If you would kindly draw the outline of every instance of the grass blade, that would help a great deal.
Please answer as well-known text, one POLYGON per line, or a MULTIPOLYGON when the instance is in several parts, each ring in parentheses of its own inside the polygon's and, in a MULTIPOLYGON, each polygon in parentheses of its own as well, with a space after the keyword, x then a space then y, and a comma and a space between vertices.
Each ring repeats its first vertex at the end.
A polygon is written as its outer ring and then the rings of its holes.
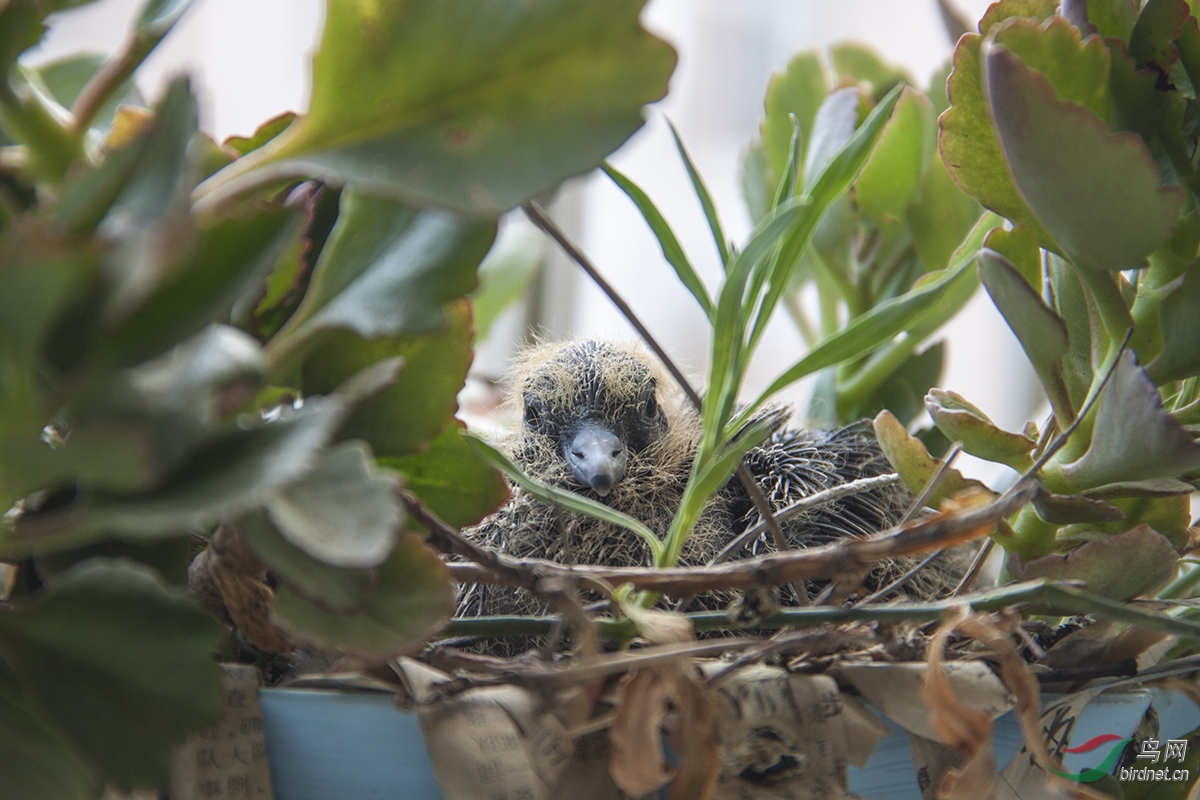
POLYGON ((463 436, 475 452, 492 466, 500 470, 513 482, 520 486, 541 502, 596 519, 630 530, 645 540, 650 547, 655 563, 660 559, 663 549, 663 543, 646 525, 635 519, 598 502, 572 492, 540 482, 528 476, 515 464, 503 454, 479 438, 470 433, 463 436))
POLYGON ((973 268, 975 256, 985 234, 1002 221, 998 216, 990 212, 982 217, 960 250, 961 255, 953 265, 940 273, 930 273, 936 276, 902 296, 889 299, 851 322, 843 329, 822 341, 803 358, 778 377, 754 402, 741 412, 739 419, 744 421, 771 395, 792 383, 816 371, 862 355, 888 341, 903 330, 943 295, 966 270, 973 268))
POLYGON ((625 194, 634 202, 647 224, 655 235, 665 258, 672 267, 683 284, 691 293, 700 305, 707 317, 711 320, 714 314, 714 305, 705 287, 665 218, 645 192, 628 178, 606 162, 601 168, 625 194))
POLYGON ((718 249, 723 266, 728 269, 731 262, 731 256, 728 243, 724 236, 714 204, 708 191, 693 163, 674 125, 668 119, 668 123, 678 151, 684 163, 695 191, 704 211, 711 232, 718 249))

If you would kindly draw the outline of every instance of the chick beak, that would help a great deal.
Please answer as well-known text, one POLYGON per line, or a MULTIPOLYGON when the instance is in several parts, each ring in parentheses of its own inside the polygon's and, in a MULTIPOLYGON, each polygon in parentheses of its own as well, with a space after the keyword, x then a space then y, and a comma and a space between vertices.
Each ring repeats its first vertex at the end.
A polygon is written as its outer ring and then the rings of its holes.
POLYGON ((620 438, 604 427, 594 422, 586 422, 564 446, 564 456, 576 479, 584 485, 589 487, 602 497, 607 496, 613 487, 623 476, 628 454, 627 450, 620 438))

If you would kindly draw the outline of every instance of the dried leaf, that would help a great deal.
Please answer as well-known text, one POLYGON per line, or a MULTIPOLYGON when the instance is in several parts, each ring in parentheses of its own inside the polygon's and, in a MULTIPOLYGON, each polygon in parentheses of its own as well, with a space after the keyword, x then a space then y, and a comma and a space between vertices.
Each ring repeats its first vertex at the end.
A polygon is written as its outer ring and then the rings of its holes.
POLYGON ((675 772, 666 761, 660 729, 667 710, 668 681, 659 670, 637 670, 623 683, 615 719, 609 733, 612 746, 610 772, 615 783, 630 796, 639 797, 657 790, 668 782, 675 772))

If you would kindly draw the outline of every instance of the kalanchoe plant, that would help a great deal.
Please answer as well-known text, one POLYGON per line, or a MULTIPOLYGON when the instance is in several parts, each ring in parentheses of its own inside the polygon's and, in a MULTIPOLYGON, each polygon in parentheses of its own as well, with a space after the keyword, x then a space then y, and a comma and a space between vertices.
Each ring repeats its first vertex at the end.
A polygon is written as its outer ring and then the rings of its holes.
MULTIPOLYGON (((809 346, 851 324, 879 305, 905 293, 921 278, 944 269, 971 249, 957 252, 984 210, 950 180, 936 148, 936 115, 947 107, 943 70, 932 78, 928 92, 920 92, 906 73, 883 63, 874 52, 859 45, 843 44, 829 49, 827 66, 819 53, 805 52, 793 57, 786 70, 774 76, 767 91, 760 139, 751 145, 744 162, 744 189, 753 216, 758 220, 785 198, 778 191, 792 162, 793 179, 802 190, 810 186, 833 150, 859 125, 869 110, 898 84, 905 87, 866 164, 847 192, 827 213, 783 294, 785 306, 809 346), (812 320, 801 295, 809 287, 816 288, 818 320, 812 320)), ((813 423, 846 423, 888 408, 907 424, 922 412, 921 398, 939 380, 945 352, 941 342, 926 346, 927 339, 971 297, 979 283, 964 269, 951 287, 919 320, 910 320, 903 335, 867 356, 849 358, 823 373, 809 411, 813 423)))
MULTIPOLYGON (((1059 434, 1070 431, 1065 443, 1036 473, 1040 496, 994 536, 1013 555, 1008 568, 1016 576, 1086 577, 1092 587, 1107 586, 1118 601, 1158 588, 1172 574, 1175 552, 1191 544, 1189 499, 1200 471, 1200 444, 1193 439, 1200 403, 1200 330, 1196 323, 1200 297, 1200 217, 1197 210, 1197 89, 1200 85, 1200 35, 1194 6, 1182 0, 1150 0, 1139 7, 1128 0, 1054 3, 1004 1, 991 6, 975 32, 963 36, 957 46, 948 83, 951 106, 940 117, 939 149, 948 171, 964 190, 1012 224, 989 233, 977 265, 980 279, 1022 346, 1044 389, 1052 413, 1044 423, 1019 433, 1000 430, 969 401, 951 392, 933 391, 925 399, 936 425, 970 453, 1026 471, 1059 434), (1050 555, 1068 551, 1090 541, 1066 562, 1050 555)), ((914 466, 926 458, 919 444, 881 418, 898 464, 914 466)), ((1186 591, 1187 576, 1168 593, 1186 591)))
POLYGON ((109 61, 87 56, 33 69, 19 58, 42 37, 48 15, 86 2, 0 0, 0 512, 0 557, 14 584, 0 608, 0 763, 6 797, 90 798, 108 784, 126 788, 162 784, 170 748, 221 710, 216 652, 297 642, 371 661, 411 650, 446 623, 454 594, 445 566, 403 512, 399 485, 454 526, 473 523, 505 498, 504 482, 461 439, 455 400, 471 360, 472 316, 466 296, 497 229, 495 215, 592 167, 642 125, 641 107, 664 94, 675 54, 638 25, 641 0, 487 5, 455 0, 327 5, 308 114, 271 119, 252 135, 218 144, 198 130, 196 104, 187 79, 173 80, 149 108, 112 107, 117 99, 137 100, 128 79, 188 7, 187 1, 148 1, 126 46, 109 61), (195 544, 214 541, 192 568, 193 587, 241 629, 222 645, 222 626, 181 588, 195 544), (278 583, 273 593, 261 579, 268 568, 278 583))

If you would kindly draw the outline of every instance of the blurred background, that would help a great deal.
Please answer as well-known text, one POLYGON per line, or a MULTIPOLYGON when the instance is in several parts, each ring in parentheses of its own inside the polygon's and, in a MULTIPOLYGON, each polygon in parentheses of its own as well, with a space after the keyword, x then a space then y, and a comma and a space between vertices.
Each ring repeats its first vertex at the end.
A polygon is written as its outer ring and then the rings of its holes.
MULTIPOLYGON (((741 157, 758 131, 767 79, 797 52, 851 40, 865 43, 924 87, 953 51, 936 0, 743 0, 651 0, 644 14, 644 24, 676 47, 680 60, 666 99, 647 110, 647 125, 613 156, 613 163, 647 192, 664 213, 710 288, 718 283, 719 265, 703 216, 671 138, 665 119, 674 121, 712 193, 728 237, 743 241, 751 225, 741 189, 741 157)), ((308 91, 308 63, 321 28, 321 0, 200 0, 138 74, 142 95, 153 100, 166 79, 184 70, 191 75, 201 103, 201 127, 219 140, 233 134, 249 134, 263 121, 285 110, 303 111, 308 91)), ((703 384, 709 341, 701 313, 663 260, 657 244, 630 201, 604 175, 590 175, 566 185, 549 208, 697 384, 703 384)), ((634 337, 619 311, 518 214, 507 219, 498 247, 541 258, 541 268, 524 299, 502 315, 479 347, 473 381, 463 398, 466 411, 486 409, 497 393, 491 388, 518 345, 533 332, 554 339, 571 336, 634 337)), ((983 292, 944 331, 950 341, 941 386, 965 395, 1005 428, 1017 429, 1036 412, 1041 395, 1017 343, 983 292)), ((30 63, 44 62, 84 48, 108 54, 118 46, 143 0, 103 0, 60 16, 30 63)), ((803 355, 804 347, 789 318, 778 313, 746 385, 755 391, 803 355)), ((977 20, 989 4, 984 0, 953 0, 963 19, 977 20)), ((808 386, 801 382, 785 399, 803 404, 808 386)))

